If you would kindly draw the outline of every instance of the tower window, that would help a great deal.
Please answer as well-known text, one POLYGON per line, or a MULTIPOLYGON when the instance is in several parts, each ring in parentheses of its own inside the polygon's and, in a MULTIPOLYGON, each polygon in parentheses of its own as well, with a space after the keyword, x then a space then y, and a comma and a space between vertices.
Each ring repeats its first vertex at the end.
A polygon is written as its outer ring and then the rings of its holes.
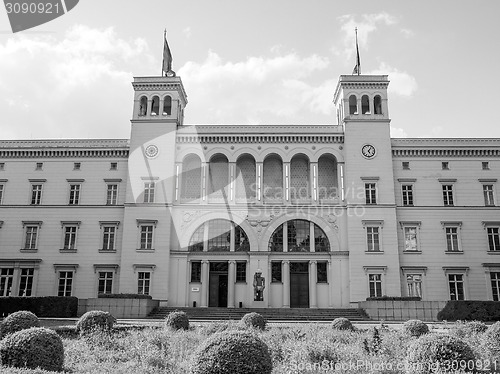
POLYGON ((354 114, 358 114, 357 107, 357 99, 355 95, 351 95, 349 98, 349 112, 352 116, 354 114))
POLYGON ((111 162, 110 166, 110 170, 117 170, 117 162, 111 162))
POLYGON ((37 163, 36 164, 36 170, 42 170, 43 168, 43 163, 41 162, 37 163))
POLYGON ((402 168, 405 170, 409 170, 410 168, 410 163, 408 162, 402 162, 402 168))
POLYGON ((442 162, 442 170, 449 170, 449 162, 442 162))
POLYGON ((171 96, 165 96, 163 106, 163 115, 171 115, 172 104, 172 100, 171 96))
POLYGON ((362 110, 362 114, 370 114, 370 110, 369 99, 367 95, 363 95, 361 100, 362 110))
POLYGON ((489 167, 489 162, 482 162, 482 170, 487 170, 491 169, 489 167))
POLYGON ((0 164, 0 169, 2 172, 5 168, 5 164, 6 163, 2 162, 0 164))
POLYGON ((79 162, 75 162, 74 165, 74 170, 80 170, 81 168, 81 163, 79 162))
POLYGON ((147 98, 144 96, 142 96, 140 100, 139 109, 139 116, 145 116, 147 112, 147 98))
POLYGON ((151 103, 151 115, 154 116, 158 115, 159 111, 159 101, 160 101, 158 96, 154 96, 151 103))
POLYGON ((374 98, 374 114, 382 114, 382 100, 380 95, 376 95, 374 98))

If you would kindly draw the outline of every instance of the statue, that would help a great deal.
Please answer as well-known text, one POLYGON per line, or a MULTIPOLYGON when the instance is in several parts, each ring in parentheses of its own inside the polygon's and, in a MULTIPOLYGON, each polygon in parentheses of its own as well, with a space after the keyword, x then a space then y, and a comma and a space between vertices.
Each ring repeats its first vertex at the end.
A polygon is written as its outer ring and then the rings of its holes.
POLYGON ((265 279, 262 275, 262 271, 259 268, 254 275, 253 285, 254 287, 254 301, 263 301, 263 292, 265 288, 265 279))

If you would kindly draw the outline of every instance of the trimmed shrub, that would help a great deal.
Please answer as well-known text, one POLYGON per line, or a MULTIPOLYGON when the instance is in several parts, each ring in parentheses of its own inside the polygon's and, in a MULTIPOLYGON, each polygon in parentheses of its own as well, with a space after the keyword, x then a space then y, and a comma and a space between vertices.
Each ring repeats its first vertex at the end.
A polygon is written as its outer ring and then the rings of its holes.
POLYGON ((456 321, 459 320, 476 320, 485 322, 496 321, 500 320, 500 301, 477 301, 463 300, 461 301, 448 301, 444 308, 437 315, 438 320, 456 321))
POLYGON ((451 332, 455 334, 457 337, 461 338, 475 334, 482 334, 487 330, 488 326, 484 323, 480 321, 458 321, 451 327, 451 332))
POLYGON ((64 350, 61 338, 53 331, 49 329, 38 327, 22 330, 8 336, 0 342, 0 354, 2 365, 24 368, 36 369, 38 367, 45 370, 54 371, 58 371, 62 370, 64 361, 64 350))
POLYGON ((90 311, 82 315, 78 321, 76 325, 76 329, 81 335, 89 333, 96 331, 100 331, 107 332, 111 331, 116 320, 109 312, 101 311, 90 311))
POLYGON ((143 294, 127 294, 123 293, 125 294, 98 294, 98 298, 104 298, 123 299, 152 299, 152 296, 143 294))
POLYGON ((46 297, 0 297, 0 310, 4 313, 10 314, 22 310, 30 311, 39 317, 59 317, 68 318, 77 316, 78 303, 78 299, 73 297, 44 296, 46 297))
POLYGON ((191 367, 191 374, 270 374, 273 368, 268 346, 259 338, 254 334, 243 331, 228 332, 216 333, 204 342, 196 352, 191 367))
POLYGON ((429 329, 427 324, 426 324, 420 320, 416 319, 406 321, 403 325, 403 330, 406 334, 411 336, 414 337, 418 337, 425 334, 429 333, 429 329))
POLYGON ((333 320, 331 325, 334 329, 339 330, 346 330, 353 331, 354 329, 353 325, 352 324, 349 319, 342 317, 341 317, 333 320))
POLYGON ((368 297, 367 296, 366 301, 421 301, 421 297, 417 296, 401 296, 403 297, 395 296, 379 296, 377 297, 368 297))
POLYGON ((496 323, 488 327, 488 328, 484 334, 483 339, 484 337, 484 344, 491 358, 498 362, 500 361, 500 322, 496 322, 496 323))
POLYGON ((188 330, 189 328, 189 319, 186 313, 182 311, 177 311, 177 310, 168 314, 166 318, 165 319, 165 325, 170 328, 176 330, 188 330))
POLYGON ((246 328, 254 328, 262 330, 265 330, 267 323, 266 319, 260 314, 255 312, 251 312, 244 315, 241 320, 241 324, 246 328))
POLYGON ((465 370, 470 373, 475 373, 475 357, 471 347, 457 337, 447 335, 425 334, 411 343, 407 350, 406 374, 448 373, 458 373, 460 368, 454 365, 465 365, 465 370))
POLYGON ((28 329, 32 327, 39 327, 40 325, 38 317, 34 314, 28 311, 19 311, 9 315, 1 322, 0 327, 0 338, 24 329, 28 329))

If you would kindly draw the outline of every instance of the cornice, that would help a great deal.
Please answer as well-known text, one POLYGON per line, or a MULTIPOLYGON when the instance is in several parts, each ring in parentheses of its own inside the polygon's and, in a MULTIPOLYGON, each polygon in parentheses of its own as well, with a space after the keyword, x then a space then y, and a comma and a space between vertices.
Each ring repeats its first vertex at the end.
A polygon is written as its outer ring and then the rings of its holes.
POLYGON ((500 157, 500 139, 496 138, 400 138, 396 139, 391 139, 393 157, 486 157, 500 157))

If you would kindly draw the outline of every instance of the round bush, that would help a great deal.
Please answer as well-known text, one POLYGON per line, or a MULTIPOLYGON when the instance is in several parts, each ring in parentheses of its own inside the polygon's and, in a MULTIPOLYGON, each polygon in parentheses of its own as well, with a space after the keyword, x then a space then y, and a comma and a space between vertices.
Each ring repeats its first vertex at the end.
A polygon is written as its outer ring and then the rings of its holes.
POLYGON ((27 311, 19 311, 11 314, 4 319, 0 325, 0 338, 24 329, 28 329, 32 327, 39 327, 40 325, 39 320, 37 316, 31 312, 27 311))
POLYGON ((248 313, 243 316, 241 320, 241 323, 244 327, 249 328, 254 328, 262 330, 265 330, 267 323, 266 319, 260 314, 255 312, 251 312, 253 313, 248 313))
POLYGON ((191 374, 270 374, 273 368, 268 346, 259 338, 253 333, 242 331, 216 333, 204 342, 196 352, 191 367, 191 374))
POLYGON ((488 327, 488 328, 484 334, 483 339, 484 337, 484 344, 488 352, 492 358, 496 361, 500 361, 500 321, 488 327))
POLYGON ((182 311, 172 311, 174 312, 169 313, 165 319, 165 325, 175 330, 188 330, 189 328, 189 321, 188 317, 186 313, 182 311))
POLYGON ((453 366, 464 364, 466 371, 471 373, 475 372, 474 364, 475 358, 473 351, 465 342, 456 337, 448 335, 425 334, 411 343, 407 351, 406 374, 451 373, 455 373, 459 372, 460 367, 453 366))
POLYGON ((458 321, 452 326, 452 331, 457 337, 461 338, 475 334, 482 334, 487 330, 488 326, 484 323, 480 321, 468 321, 464 322, 458 321))
POLYGON ((422 335, 427 334, 429 331, 428 325, 421 321, 422 320, 412 319, 414 320, 409 320, 404 323, 403 326, 403 330, 406 334, 414 337, 418 337, 422 335))
POLYGON ((6 366, 35 369, 38 367, 45 370, 54 371, 58 371, 62 370, 64 361, 64 350, 62 340, 55 331, 46 328, 35 327, 19 331, 8 336, 0 342, 0 351, 1 363, 6 366))
POLYGON ((109 312, 101 311, 89 311, 82 315, 78 321, 76 325, 76 329, 80 334, 84 334, 96 331, 103 331, 107 332, 111 331, 116 320, 109 312))
POLYGON ((349 319, 342 317, 339 318, 337 318, 332 321, 332 328, 338 330, 349 330, 351 331, 355 329, 349 319))

